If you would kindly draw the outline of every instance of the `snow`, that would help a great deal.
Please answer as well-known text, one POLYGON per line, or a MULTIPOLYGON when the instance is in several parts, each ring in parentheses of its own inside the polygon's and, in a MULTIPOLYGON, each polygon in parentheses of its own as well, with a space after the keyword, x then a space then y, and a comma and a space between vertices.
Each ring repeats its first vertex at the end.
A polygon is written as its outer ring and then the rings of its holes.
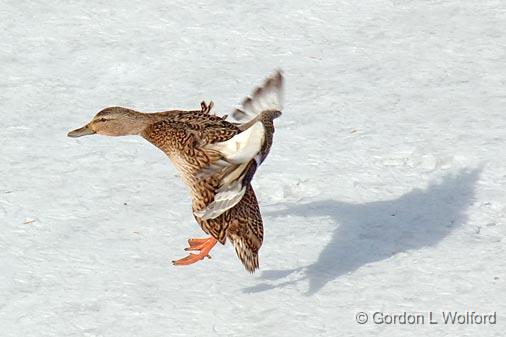
POLYGON ((0 1, 0 102, 1 112, 0 147, 0 307, 0 336, 426 336, 503 336, 506 313, 506 173, 506 121, 504 117, 506 72, 506 6, 503 1, 409 0, 231 2, 225 1, 29 1, 0 1), (188 192, 163 153, 139 138, 65 137, 69 130, 81 126, 105 106, 120 105, 148 112, 174 108, 198 108, 200 100, 214 100, 218 113, 229 113, 251 89, 278 67, 285 71, 287 88, 283 116, 277 120, 273 149, 253 180, 265 221, 265 241, 260 253, 261 270, 252 276, 244 270, 230 245, 215 247, 211 259, 189 267, 173 267, 169 261, 183 256, 187 238, 204 236, 192 217, 188 192), (447 311, 497 313, 496 325, 413 325, 357 324, 355 314, 378 311, 392 314, 447 311))

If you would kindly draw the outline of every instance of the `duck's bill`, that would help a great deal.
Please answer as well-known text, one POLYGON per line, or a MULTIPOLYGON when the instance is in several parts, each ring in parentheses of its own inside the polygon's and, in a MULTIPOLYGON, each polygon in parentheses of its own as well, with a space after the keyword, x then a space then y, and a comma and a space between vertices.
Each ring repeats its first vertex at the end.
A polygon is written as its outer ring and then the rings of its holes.
POLYGON ((71 131, 68 133, 68 137, 74 137, 72 138, 78 137, 95 134, 95 131, 90 128, 89 125, 85 125, 84 127, 71 131))

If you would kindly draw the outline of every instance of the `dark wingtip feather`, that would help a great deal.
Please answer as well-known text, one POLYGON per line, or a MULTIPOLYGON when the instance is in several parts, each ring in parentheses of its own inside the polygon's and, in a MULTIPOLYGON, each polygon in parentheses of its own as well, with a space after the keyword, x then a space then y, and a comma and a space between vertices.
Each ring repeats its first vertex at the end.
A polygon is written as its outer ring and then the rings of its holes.
POLYGON ((262 83, 262 85, 254 89, 252 95, 245 98, 241 103, 241 107, 236 109, 232 114, 232 117, 237 120, 244 123, 252 119, 260 113, 261 113, 260 109, 275 110, 281 110, 283 97, 283 76, 282 71, 278 69, 262 83), (271 102, 266 104, 261 102, 272 92, 273 92, 276 98, 271 102), (271 104, 274 106, 269 106, 271 104))

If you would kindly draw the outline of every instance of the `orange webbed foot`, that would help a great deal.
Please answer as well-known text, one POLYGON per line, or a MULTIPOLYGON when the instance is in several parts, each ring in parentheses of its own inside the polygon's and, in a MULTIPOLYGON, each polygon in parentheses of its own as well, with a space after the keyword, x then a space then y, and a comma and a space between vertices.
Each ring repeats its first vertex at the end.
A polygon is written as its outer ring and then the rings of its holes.
POLYGON ((199 251, 199 253, 197 254, 190 253, 187 257, 174 261, 172 261, 174 265, 187 265, 195 263, 205 258, 205 257, 212 258, 209 254, 210 250, 214 247, 217 242, 217 240, 212 237, 205 239, 189 239, 188 241, 189 247, 185 248, 186 251, 199 251))

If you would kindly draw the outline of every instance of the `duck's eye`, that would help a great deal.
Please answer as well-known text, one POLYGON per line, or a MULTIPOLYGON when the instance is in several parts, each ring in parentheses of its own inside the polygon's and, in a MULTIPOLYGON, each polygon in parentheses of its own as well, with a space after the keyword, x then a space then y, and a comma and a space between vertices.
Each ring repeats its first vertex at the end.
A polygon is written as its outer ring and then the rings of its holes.
POLYGON ((104 122, 108 119, 105 118, 101 118, 96 121, 100 122, 104 122))

